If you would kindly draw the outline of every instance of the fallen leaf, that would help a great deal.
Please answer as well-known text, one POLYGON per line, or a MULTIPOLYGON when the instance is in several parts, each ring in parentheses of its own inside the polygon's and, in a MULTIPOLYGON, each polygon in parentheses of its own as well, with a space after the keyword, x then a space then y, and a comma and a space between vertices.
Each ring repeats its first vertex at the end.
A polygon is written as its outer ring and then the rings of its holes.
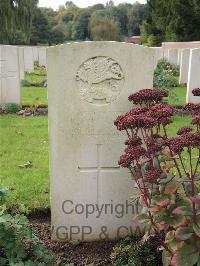
POLYGON ((27 161, 27 162, 22 163, 24 164, 18 165, 18 167, 23 168, 31 168, 32 166, 32 162, 31 161, 27 161))

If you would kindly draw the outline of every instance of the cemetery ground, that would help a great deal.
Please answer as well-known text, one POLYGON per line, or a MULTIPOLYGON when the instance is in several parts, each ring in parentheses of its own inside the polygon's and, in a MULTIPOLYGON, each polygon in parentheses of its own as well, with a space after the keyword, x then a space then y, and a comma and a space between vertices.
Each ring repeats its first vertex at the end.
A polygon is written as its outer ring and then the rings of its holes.
MULTIPOLYGON (((48 116, 29 116, 25 117, 16 115, 16 114, 0 115, 0 123, 1 127, 0 136, 1 140, 0 161, 0 178, 2 186, 9 186, 9 197, 7 197, 7 206, 11 209, 29 214, 29 220, 34 230, 38 235, 41 240, 49 249, 49 250, 57 255, 57 262, 74 263, 74 265, 87 265, 91 263, 95 265, 109 265, 111 252, 117 241, 82 243, 60 243, 55 241, 51 241, 50 220, 50 193, 49 189, 50 185, 49 174, 48 133, 48 116)), ((38 75, 37 68, 35 74, 28 74, 22 84, 22 106, 47 106, 47 88, 43 86, 46 80, 46 75, 38 75)), ((170 135, 172 136, 176 134, 178 128, 188 125, 191 121, 191 117, 187 115, 176 115, 174 119, 174 123, 170 125, 170 135)), ((174 105, 183 105, 185 102, 186 86, 180 86, 174 89, 178 100, 171 97, 167 100, 174 105)))
MULTIPOLYGON (((7 203, 10 209, 28 212, 31 225, 35 232, 50 251, 57 255, 57 261, 60 261, 77 265, 87 265, 91 263, 96 263, 93 265, 109 265, 110 261, 110 255, 114 246, 116 245, 116 241, 84 243, 60 243, 55 241, 51 241, 50 220, 50 204, 49 200, 50 194, 49 188, 50 184, 49 177, 48 133, 48 123, 47 116, 24 117, 13 115, 5 115, 0 117, 1 130, 0 134, 1 142, 0 162, 1 167, 0 172, 1 185, 10 187, 9 195, 7 203)), ((192 119, 188 116, 175 116, 174 122, 170 127, 171 135, 175 135, 178 128, 187 125, 192 119)))
MULTIPOLYGON (((9 206, 24 204, 30 211, 46 209, 50 207, 49 198, 49 188, 50 184, 49 179, 48 128, 48 116, 30 116, 24 117, 15 115, 6 115, 0 116, 0 122, 1 126, 0 137, 2 141, 0 154, 1 162, 0 180, 2 185, 8 186, 12 188, 8 202, 9 206)), ((21 87, 22 93, 22 106, 47 106, 47 87, 38 87, 38 84, 44 84, 46 81, 45 71, 41 68, 37 67, 35 69, 35 73, 27 74, 26 75, 21 87)), ((171 88, 175 92, 177 100, 170 96, 167 100, 174 105, 181 105, 185 104, 186 90, 186 86, 180 85, 179 87, 171 88)), ((176 116, 175 118, 174 123, 170 125, 171 136, 175 135, 178 128, 188 125, 191 121, 191 116, 176 116)))

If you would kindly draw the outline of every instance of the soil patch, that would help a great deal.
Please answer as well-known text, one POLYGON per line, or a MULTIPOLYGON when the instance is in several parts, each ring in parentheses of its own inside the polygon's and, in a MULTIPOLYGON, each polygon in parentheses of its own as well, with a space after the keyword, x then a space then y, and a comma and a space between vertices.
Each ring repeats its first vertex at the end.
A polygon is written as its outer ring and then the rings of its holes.
POLYGON ((116 245, 117 241, 106 241, 83 243, 73 244, 68 242, 64 242, 52 241, 51 238, 50 215, 50 213, 43 214, 41 213, 36 213, 29 216, 29 221, 33 230, 43 244, 49 249, 50 253, 55 255, 56 261, 55 265, 60 265, 63 263, 65 264, 70 263, 74 263, 74 265, 79 266, 87 265, 94 266, 106 266, 111 265, 110 255, 114 246, 116 245))

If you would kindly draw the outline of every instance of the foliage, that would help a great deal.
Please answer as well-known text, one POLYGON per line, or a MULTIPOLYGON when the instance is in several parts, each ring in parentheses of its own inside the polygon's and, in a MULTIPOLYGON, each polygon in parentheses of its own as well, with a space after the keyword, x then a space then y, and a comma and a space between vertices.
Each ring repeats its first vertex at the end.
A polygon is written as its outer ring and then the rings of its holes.
POLYGON ((158 63, 158 64, 154 72, 154 87, 157 88, 164 88, 168 90, 170 98, 177 99, 176 92, 176 91, 171 88, 173 88, 178 86, 178 81, 177 77, 179 73, 179 69, 178 66, 171 64, 165 59, 161 59, 158 63))
POLYGON ((155 37, 153 45, 160 45, 162 41, 191 41, 198 40, 200 37, 199 26, 200 28, 200 2, 195 0, 178 0, 174 1, 156 0, 147 0, 148 10, 148 16, 146 21, 143 26, 143 38, 147 40, 148 36, 152 35, 155 37))
POLYGON ((32 22, 31 34, 30 43, 33 45, 46 44, 50 44, 50 25, 48 20, 45 16, 44 12, 42 12, 43 10, 44 9, 36 8, 34 14, 34 16, 32 22))
POLYGON ((99 15, 95 13, 92 16, 90 23, 90 26, 91 36, 94 41, 114 41, 120 40, 120 29, 118 24, 113 20, 105 16, 99 15))
POLYGON ((179 67, 176 65, 174 65, 170 63, 165 59, 160 59, 162 60, 159 60, 157 67, 159 69, 164 71, 168 74, 170 74, 174 76, 178 76, 179 74, 179 67))
POLYGON ((3 111, 4 109, 6 113, 15 113, 19 112, 21 108, 20 105, 19 105, 15 103, 7 103, 3 105, 3 111))
POLYGON ((0 257, 0 265, 29 265, 33 266, 42 265, 51 265, 52 258, 49 255, 47 249, 43 245, 39 244, 38 240, 31 230, 27 219, 24 215, 20 214, 12 214, 8 213, 5 202, 6 193, 5 188, 1 187, 0 190, 0 236, 1 234, 0 243, 0 248, 3 252, 1 252, 0 257), (28 248, 31 249, 31 254, 27 250, 28 248))
POLYGON ((160 253, 158 250, 159 243, 159 239, 155 237, 150 239, 146 241, 141 241, 140 237, 134 236, 133 237, 122 240, 116 247, 115 246, 111 255, 112 263, 112 265, 117 266, 144 266, 142 265, 151 266, 158 266, 160 265, 161 257, 160 253))
POLYGON ((172 75, 167 73, 167 72, 157 68, 154 72, 154 87, 157 88, 169 88, 176 87, 178 86, 178 82, 177 78, 172 75))
POLYGON ((32 20, 32 16, 34 8, 37 4, 37 0, 1 0, 0 3, 0 29, 1 27, 0 36, 0 42, 6 44, 13 43, 16 38, 16 33, 20 31, 23 32, 23 43, 24 41, 28 42, 30 37, 30 33, 32 20))
POLYGON ((168 126, 172 121, 174 111, 172 106, 162 102, 163 98, 167 96, 166 91, 145 89, 129 96, 129 101, 136 105, 136 106, 124 115, 119 116, 116 120, 115 124, 119 130, 127 132, 128 140, 125 142, 126 146, 125 153, 120 157, 119 164, 122 167, 128 168, 137 185, 138 193, 136 197, 143 206, 142 213, 135 217, 134 222, 137 226, 140 224, 144 226, 146 230, 145 239, 152 235, 156 235, 160 239, 161 247, 163 250, 163 265, 190 266, 200 263, 200 199, 197 187, 197 183, 200 177, 200 104, 187 104, 183 109, 191 111, 193 118, 192 122, 193 126, 179 129, 175 137, 169 137, 168 126), (161 235, 163 231, 166 236, 163 242, 161 235))
MULTIPOLYGON (((82 40, 103 39, 108 40, 106 39, 117 40, 124 39, 124 37, 135 35, 140 35, 140 28, 143 22, 147 17, 147 5, 141 4, 137 2, 133 4, 129 4, 125 3, 115 6, 112 1, 106 5, 100 4, 96 4, 87 8, 80 8, 71 1, 67 1, 65 5, 60 7, 57 12, 50 8, 38 7, 31 8, 31 16, 26 17, 28 30, 28 34, 26 34, 22 27, 18 27, 14 30, 11 28, 15 26, 14 22, 12 27, 8 26, 7 32, 8 30, 10 38, 6 43, 19 44, 24 44, 29 43, 30 38, 30 44, 34 45, 41 44, 47 44, 52 45, 62 43, 66 41, 82 40), (94 21, 99 22, 99 25, 94 24, 94 21), (90 25, 92 24, 94 25, 91 29, 90 25)), ((38 1, 36 0, 23 0, 19 3, 31 2, 38 1)), ((11 2, 6 0, 0 0, 3 1, 11 2)), ((0 13, 1 11, 1 3, 0 5, 0 13)))

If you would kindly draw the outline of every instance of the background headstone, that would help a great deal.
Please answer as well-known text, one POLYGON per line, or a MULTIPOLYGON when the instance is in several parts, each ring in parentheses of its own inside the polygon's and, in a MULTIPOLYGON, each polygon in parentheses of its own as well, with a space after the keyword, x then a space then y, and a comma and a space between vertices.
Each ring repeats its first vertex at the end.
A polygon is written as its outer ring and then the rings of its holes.
POLYGON ((20 104, 21 100, 20 93, 20 80, 19 67, 18 48, 13 46, 10 46, 0 45, 0 104, 11 103, 15 103, 20 104))
POLYGON ((196 88, 200 88, 200 49, 192 49, 190 53, 189 66, 188 82, 187 89, 187 95, 186 100, 187 102, 198 103, 200 102, 199 97, 197 97, 193 96, 192 91, 192 90, 196 88))
POLYGON ((18 47, 19 61, 20 76, 20 80, 23 80, 25 76, 25 72, 24 59, 24 48, 22 47, 18 47))
POLYGON ((31 47, 26 47, 25 45, 24 50, 24 59, 25 71, 29 73, 35 72, 34 71, 34 63, 33 48, 31 47))
POLYGON ((168 60, 171 64, 178 65, 178 61, 179 49, 169 49, 168 52, 168 60))
POLYGON ((200 42, 198 41, 194 41, 196 42, 163 42, 162 45, 162 52, 164 57, 167 58, 168 56, 168 50, 171 49, 183 49, 190 48, 188 49, 200 48, 200 42))
POLYGON ((118 132, 113 123, 117 116, 129 110, 132 106, 127 99, 129 95, 143 88, 152 88, 154 64, 153 57, 153 50, 145 47, 126 43, 110 42, 83 42, 56 46, 47 49, 47 60, 48 94, 50 143, 51 199, 53 238, 61 240, 73 239, 90 240, 100 240, 103 235, 102 231, 106 230, 109 238, 116 238, 129 234, 136 229, 132 226, 132 217, 139 212, 131 206, 126 211, 126 204, 132 195, 134 184, 127 169, 120 169, 117 162, 124 149, 124 142, 127 137, 122 132, 118 132), (85 206, 89 204, 101 208, 102 204, 114 205, 113 214, 109 208, 106 215, 104 210, 98 219, 97 212, 86 218, 86 212, 81 210, 81 205, 85 206), (116 217, 115 207, 124 206, 124 213, 120 219, 116 217), (83 235, 85 226, 90 231, 87 235, 83 235), (72 208, 72 214, 65 214, 72 208))
POLYGON ((188 80, 189 63, 190 51, 190 49, 181 49, 181 53, 180 68, 180 72, 179 83, 182 84, 187 84, 188 80))
POLYGON ((181 58, 181 53, 182 49, 178 49, 178 58, 177 65, 180 66, 181 58))
POLYGON ((33 51, 34 62, 38 61, 37 62, 40 60, 39 59, 39 48, 37 46, 33 46, 35 47, 32 47, 33 51))
POLYGON ((154 69, 155 69, 157 65, 159 60, 162 59, 162 48, 160 47, 151 47, 151 48, 154 52, 154 69))
POLYGON ((39 66, 45 66, 46 68, 46 49, 48 48, 44 47, 37 48, 39 49, 39 66))

